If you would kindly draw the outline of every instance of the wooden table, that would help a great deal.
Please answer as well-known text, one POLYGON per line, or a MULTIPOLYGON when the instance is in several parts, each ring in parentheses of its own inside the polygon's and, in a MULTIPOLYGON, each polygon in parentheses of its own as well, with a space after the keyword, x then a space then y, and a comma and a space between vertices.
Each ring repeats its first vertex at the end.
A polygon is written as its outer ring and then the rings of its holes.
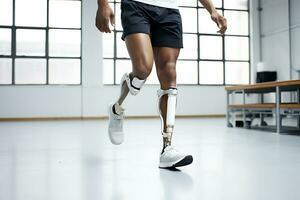
POLYGON ((286 132, 291 132, 300 133, 300 80, 292 80, 288 81, 281 81, 269 82, 247 85, 243 85, 224 87, 227 92, 227 127, 234 127, 230 121, 232 116, 236 112, 241 112, 242 114, 244 127, 248 127, 246 121, 246 116, 252 113, 256 113, 260 114, 261 124, 261 128, 264 121, 263 114, 275 114, 276 118, 276 127, 269 127, 264 124, 264 129, 279 132, 277 133, 286 132), (282 117, 287 115, 296 116, 297 120, 297 126, 295 130, 290 127, 286 127, 282 126, 282 117), (293 92, 297 94, 296 101, 286 103, 282 103, 282 92, 293 92), (247 104, 246 99, 247 94, 259 94, 260 98, 259 102, 255 103, 247 104), (276 98, 274 103, 264 103, 264 94, 268 93, 274 93, 276 98), (242 104, 235 104, 230 101, 230 97, 237 94, 242 94, 242 104))

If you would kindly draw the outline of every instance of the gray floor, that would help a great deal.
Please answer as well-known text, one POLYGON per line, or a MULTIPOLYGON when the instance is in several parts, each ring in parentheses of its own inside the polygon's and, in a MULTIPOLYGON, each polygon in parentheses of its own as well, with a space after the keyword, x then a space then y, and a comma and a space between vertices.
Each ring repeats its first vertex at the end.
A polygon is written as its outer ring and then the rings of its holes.
POLYGON ((0 200, 7 200, 149 200, 159 200, 163 199, 174 200, 288 200, 300 200, 300 136, 290 136, 250 130, 225 128, 225 119, 181 119, 177 120, 174 142, 182 151, 191 153, 194 157, 194 163, 190 166, 183 168, 179 171, 171 171, 158 169, 158 156, 161 149, 161 138, 159 132, 160 123, 158 119, 149 119, 145 120, 128 120, 125 126, 127 134, 125 143, 120 146, 114 146, 109 143, 106 131, 106 121, 60 121, 38 122, 0 122, 0 200))

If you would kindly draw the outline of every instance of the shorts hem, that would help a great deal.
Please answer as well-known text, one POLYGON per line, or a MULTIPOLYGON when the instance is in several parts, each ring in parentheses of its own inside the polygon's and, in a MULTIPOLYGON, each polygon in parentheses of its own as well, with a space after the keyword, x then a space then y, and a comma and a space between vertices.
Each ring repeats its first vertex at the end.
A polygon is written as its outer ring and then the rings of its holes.
POLYGON ((160 41, 158 42, 152 41, 152 46, 155 47, 163 47, 178 48, 183 48, 183 44, 182 39, 174 39, 176 40, 172 39, 174 40, 167 39, 169 40, 160 41))
POLYGON ((148 28, 144 25, 148 25, 146 24, 141 25, 143 26, 139 25, 141 26, 137 25, 133 25, 128 27, 123 28, 124 30, 124 31, 121 38, 124 42, 126 37, 126 36, 131 35, 129 34, 140 33, 144 33, 150 35, 150 30, 148 30, 148 28))

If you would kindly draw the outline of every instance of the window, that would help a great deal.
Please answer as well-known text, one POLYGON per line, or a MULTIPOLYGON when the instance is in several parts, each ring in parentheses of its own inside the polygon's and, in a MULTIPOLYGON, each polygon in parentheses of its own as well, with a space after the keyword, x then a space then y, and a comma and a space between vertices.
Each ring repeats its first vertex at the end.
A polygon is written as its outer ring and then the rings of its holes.
POLYGON ((81 0, 0 0, 0 85, 16 85, 31 84, 44 85, 67 84, 74 85, 81 84, 81 0))
MULTIPOLYGON (((178 0, 183 24, 183 37, 184 47, 181 51, 177 65, 177 80, 178 84, 204 85, 227 85, 249 83, 250 79, 249 32, 249 11, 248 0, 213 0, 213 2, 219 12, 227 18, 228 22, 228 30, 224 36, 217 34, 217 27, 214 22, 210 19, 210 15, 198 0, 178 0)), ((120 16, 120 0, 111 0, 110 5, 115 12, 116 20, 116 26, 111 34, 103 34, 103 76, 104 84, 119 84, 121 78, 124 72, 131 72, 131 63, 126 48, 125 43, 121 40, 122 30, 120 16)), ((147 84, 159 84, 154 70, 148 79, 147 84)))

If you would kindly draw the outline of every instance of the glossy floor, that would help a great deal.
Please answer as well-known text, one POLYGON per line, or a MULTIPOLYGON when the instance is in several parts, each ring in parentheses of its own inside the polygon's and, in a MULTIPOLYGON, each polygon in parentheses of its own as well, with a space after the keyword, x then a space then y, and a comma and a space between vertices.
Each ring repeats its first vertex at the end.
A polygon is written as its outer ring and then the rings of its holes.
POLYGON ((235 129, 225 128, 225 119, 197 119, 177 119, 176 132, 173 139, 178 148, 185 152, 191 153, 194 157, 194 164, 177 171, 162 170, 158 168, 158 156, 161 149, 160 123, 158 119, 127 120, 125 125, 126 133, 126 142, 120 146, 112 146, 108 140, 106 130, 107 124, 105 120, 73 121, 15 122, 0 122, 0 200, 7 200, 164 200, 300 200, 300 136, 280 135, 273 133, 241 129, 235 129))

